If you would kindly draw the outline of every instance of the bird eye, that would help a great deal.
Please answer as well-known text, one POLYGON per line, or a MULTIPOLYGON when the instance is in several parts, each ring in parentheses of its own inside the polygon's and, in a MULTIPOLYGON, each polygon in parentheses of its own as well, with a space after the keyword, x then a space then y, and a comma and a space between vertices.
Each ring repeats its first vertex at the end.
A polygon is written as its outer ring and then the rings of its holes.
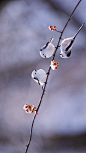
POLYGON ((60 56, 63 57, 63 56, 60 52, 60 56))
POLYGON ((44 54, 43 53, 43 55, 44 55, 44 54))
POLYGON ((35 74, 36 74, 36 73, 35 72, 35 74))

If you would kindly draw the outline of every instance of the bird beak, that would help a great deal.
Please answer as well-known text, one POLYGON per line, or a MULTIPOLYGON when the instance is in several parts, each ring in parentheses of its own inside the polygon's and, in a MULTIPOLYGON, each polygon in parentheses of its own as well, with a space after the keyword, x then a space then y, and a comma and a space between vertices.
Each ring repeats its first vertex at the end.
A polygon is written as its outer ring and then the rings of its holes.
POLYGON ((37 77, 35 77, 32 79, 39 81, 37 77))
POLYGON ((59 55, 63 58, 63 55, 60 53, 59 55))

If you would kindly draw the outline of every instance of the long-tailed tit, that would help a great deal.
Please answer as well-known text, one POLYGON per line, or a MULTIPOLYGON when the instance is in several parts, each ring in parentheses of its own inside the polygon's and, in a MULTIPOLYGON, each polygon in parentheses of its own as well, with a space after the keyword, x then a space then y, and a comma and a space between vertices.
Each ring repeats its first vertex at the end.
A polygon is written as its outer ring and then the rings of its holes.
POLYGON ((43 86, 46 80, 47 75, 45 71, 42 69, 38 69, 40 70, 34 70, 31 75, 31 76, 34 80, 35 81, 40 85, 43 86))
POLYGON ((62 58, 66 58, 70 57, 71 53, 71 50, 76 37, 84 25, 86 21, 82 24, 82 25, 74 36, 70 38, 65 39, 61 42, 60 51, 61 49, 60 56, 62 58))
POLYGON ((51 42, 47 42, 42 48, 41 46, 40 53, 41 57, 46 58, 50 58, 53 54, 55 50, 55 48, 53 44, 52 43, 52 42, 54 38, 54 36, 53 36, 50 41, 51 42))

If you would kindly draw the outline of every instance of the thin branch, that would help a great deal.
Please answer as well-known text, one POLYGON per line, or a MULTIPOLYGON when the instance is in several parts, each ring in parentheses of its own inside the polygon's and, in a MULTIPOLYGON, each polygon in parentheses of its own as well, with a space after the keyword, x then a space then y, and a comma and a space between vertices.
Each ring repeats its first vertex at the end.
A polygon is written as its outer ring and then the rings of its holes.
MULTIPOLYGON (((64 31, 68 24, 71 19, 71 18, 73 15, 76 9, 82 0, 79 0, 79 1, 75 7, 68 20, 63 29, 59 38, 57 46, 53 55, 52 61, 53 60, 54 60, 57 50, 59 47, 60 42, 64 31)), ((42 101, 45 91, 48 79, 50 73, 51 67, 51 65, 48 70, 46 81, 45 83, 41 97, 41 98, 36 111, 38 112, 39 109, 41 105, 42 101)), ((30 145, 30 143, 32 139, 32 134, 34 122, 37 114, 35 114, 33 119, 31 128, 30 137, 28 144, 26 145, 27 147, 25 153, 27 153, 28 149, 30 145)))
POLYGON ((68 23, 71 19, 71 18, 73 15, 76 9, 82 0, 79 0, 79 1, 71 14, 68 20, 63 29, 62 33, 63 33, 68 24, 68 23))
POLYGON ((26 145, 27 147, 25 153, 27 153, 28 149, 29 148, 32 137, 32 135, 33 127, 36 116, 36 114, 35 114, 32 122, 31 129, 30 138, 28 144, 26 145))
POLYGON ((48 78, 50 73, 51 67, 52 66, 50 66, 48 71, 46 80, 42 94, 40 101, 37 108, 37 113, 39 109, 44 95, 46 86, 47 84, 48 78))
POLYGON ((79 1, 75 7, 69 18, 64 27, 59 38, 59 40, 55 51, 53 57, 53 61, 55 57, 55 55, 56 53, 60 43, 60 41, 62 37, 63 33, 67 26, 73 15, 76 9, 82 0, 79 0, 79 1))
MULTIPOLYGON (((40 101, 37 108, 36 112, 38 112, 39 109, 42 102, 43 97, 45 92, 45 90, 47 83, 50 72, 51 66, 50 66, 48 71, 46 80, 43 90, 40 101)), ((34 122, 37 114, 35 114, 33 119, 31 129, 30 138, 28 144, 25 146, 27 146, 26 151, 25 153, 27 153, 28 149, 29 148, 32 137, 32 134, 34 122)))

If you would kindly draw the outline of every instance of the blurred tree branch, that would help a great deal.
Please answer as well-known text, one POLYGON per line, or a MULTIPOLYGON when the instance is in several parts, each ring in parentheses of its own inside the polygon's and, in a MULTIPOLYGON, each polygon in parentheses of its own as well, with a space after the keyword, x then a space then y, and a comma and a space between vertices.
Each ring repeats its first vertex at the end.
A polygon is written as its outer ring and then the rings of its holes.
POLYGON ((11 1, 13 0, 1 0, 0 3, 0 12, 6 4, 11 1))

